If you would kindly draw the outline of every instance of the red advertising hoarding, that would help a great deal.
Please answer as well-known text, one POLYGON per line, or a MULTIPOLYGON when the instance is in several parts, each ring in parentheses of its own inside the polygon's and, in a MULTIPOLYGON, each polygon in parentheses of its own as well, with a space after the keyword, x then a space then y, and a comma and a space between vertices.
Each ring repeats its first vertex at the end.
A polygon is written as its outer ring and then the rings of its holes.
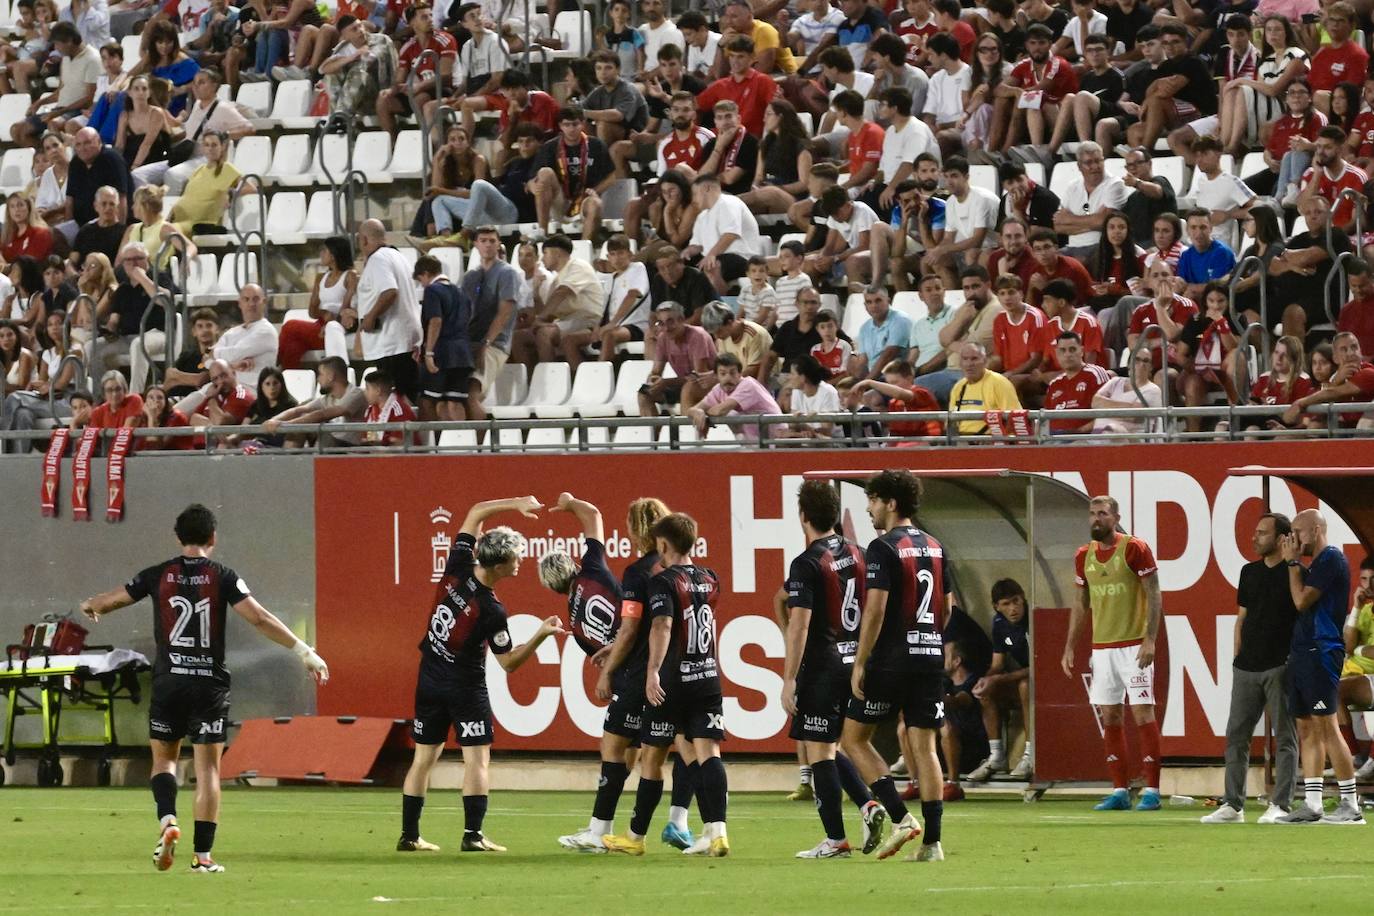
MULTIPOLYGON (((717 634, 731 752, 787 752, 791 747, 780 701, 782 637, 772 619, 771 604, 791 557, 804 547, 792 497, 805 471, 839 468, 1011 468, 1051 475, 1085 492, 1111 494, 1121 503, 1124 528, 1151 544, 1159 561, 1167 648, 1157 676, 1166 757, 1220 757, 1230 692, 1230 657, 1238 571, 1250 557, 1250 533, 1263 506, 1264 478, 1227 476, 1228 468, 1249 465, 1347 466, 1362 463, 1366 442, 1072 447, 1022 447, 786 453, 716 452, 567 455, 412 456, 322 458, 316 462, 317 641, 335 676, 318 694, 319 714, 410 717, 421 640, 443 559, 469 505, 478 500, 532 493, 547 504, 565 489, 599 505, 605 515, 608 553, 617 572, 634 558, 625 530, 625 510, 632 499, 651 494, 698 519, 704 544, 698 562, 717 570, 723 587, 717 634)), ((595 680, 581 650, 568 638, 546 642, 526 667, 507 678, 493 663, 488 668, 498 748, 556 751, 593 749, 603 716, 591 690, 595 680)), ((563 600, 540 586, 532 561, 553 548, 579 553, 578 530, 573 517, 557 512, 532 520, 513 515, 500 519, 529 538, 531 562, 499 588, 518 643, 549 613, 567 614, 563 600)), ((1315 497, 1278 479, 1267 480, 1272 508, 1288 512, 1317 505, 1315 497)), ((1082 684, 1059 676, 1054 686, 1041 677, 1037 697, 1053 696, 1061 709, 1087 701, 1082 684)), ((1362 555, 1354 536, 1335 513, 1329 513, 1331 542, 1346 547, 1353 563, 1362 555)), ((961 596, 966 606, 987 600, 984 596, 961 596)), ((1036 740, 1038 756, 1050 753, 1043 739, 1036 740)))

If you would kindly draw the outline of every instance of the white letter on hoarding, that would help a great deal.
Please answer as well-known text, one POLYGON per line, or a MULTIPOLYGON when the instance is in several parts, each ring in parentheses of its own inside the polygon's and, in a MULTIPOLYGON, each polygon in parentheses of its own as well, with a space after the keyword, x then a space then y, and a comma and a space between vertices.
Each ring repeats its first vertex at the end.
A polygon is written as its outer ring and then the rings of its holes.
POLYGON ((774 620, 758 615, 746 615, 732 619, 721 629, 718 642, 721 677, 729 684, 759 692, 766 698, 762 709, 752 711, 744 709, 737 699, 727 695, 724 699, 725 726, 728 734, 746 740, 764 740, 773 737, 785 727, 787 718, 780 701, 782 678, 770 669, 750 664, 743 659, 743 646, 751 644, 762 646, 766 658, 781 659, 785 656, 783 637, 774 620))
MULTIPOLYGON (((774 549, 783 551, 778 577, 779 584, 786 575, 788 562, 792 556, 805 548, 796 513, 796 495, 803 478, 797 474, 780 477, 782 495, 783 517, 779 519, 760 519, 754 517, 754 476, 745 475, 730 477, 732 589, 736 595, 757 592, 754 553, 758 550, 774 549)), ((770 584, 764 589, 771 594, 774 585, 770 584)))
MULTIPOLYGON (((1249 532, 1236 532, 1236 519, 1247 500, 1263 500, 1263 480, 1258 477, 1236 477, 1227 478, 1218 490, 1212 511, 1212 550, 1218 567, 1230 585, 1234 587, 1238 585, 1240 570, 1248 561, 1249 550, 1241 547, 1242 542, 1248 547, 1250 543, 1249 532)), ((1270 511, 1280 512, 1292 517, 1296 512, 1291 492, 1285 482, 1277 478, 1270 478, 1270 511)))
POLYGON ((1209 502, 1201 485, 1189 474, 1173 471, 1138 471, 1134 476, 1135 513, 1133 535, 1142 539, 1152 547, 1158 560, 1160 584, 1164 592, 1184 591, 1195 585, 1205 573, 1211 549, 1209 502), (1160 544, 1158 534, 1158 506, 1164 503, 1176 504, 1183 510, 1185 518, 1183 553, 1176 558, 1167 560, 1159 557, 1160 544))
POLYGON ((568 637, 563 645, 560 676, 564 706, 569 716, 580 731, 589 736, 601 736, 605 713, 604 707, 597 706, 587 695, 584 684, 583 672, 587 657, 572 637, 568 637))
MULTIPOLYGON (((527 706, 517 703, 510 693, 505 672, 493 656, 489 654, 486 664, 488 691, 494 719, 504 728, 517 736, 526 737, 540 734, 552 724, 558 712, 560 690, 555 687, 539 687, 533 702, 527 706)), ((508 618, 508 626, 513 644, 518 645, 533 637, 542 620, 530 614, 516 614, 508 618)), ((558 664, 560 651, 553 640, 545 640, 535 652, 537 660, 544 664, 558 664)))
POLYGON ((1185 679, 1191 683, 1214 735, 1224 736, 1229 712, 1232 677, 1231 665, 1235 614, 1222 614, 1215 618, 1217 674, 1214 680, 1211 669, 1203 654, 1189 619, 1183 615, 1165 615, 1168 642, 1169 682, 1162 732, 1165 736, 1183 736, 1185 732, 1185 679))

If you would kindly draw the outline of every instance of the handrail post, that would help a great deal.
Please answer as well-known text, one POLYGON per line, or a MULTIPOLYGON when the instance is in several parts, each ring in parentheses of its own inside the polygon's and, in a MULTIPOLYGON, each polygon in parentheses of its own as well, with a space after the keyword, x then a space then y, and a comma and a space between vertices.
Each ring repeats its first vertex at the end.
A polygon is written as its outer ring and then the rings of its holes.
POLYGON ((90 338, 86 346, 83 350, 85 361, 83 368, 83 375, 86 380, 86 388, 93 389, 95 381, 91 374, 96 364, 100 336, 97 332, 95 318, 97 303, 89 294, 81 293, 73 302, 64 324, 65 349, 69 351, 71 346, 71 339, 70 330, 74 313, 83 300, 88 303, 91 319, 90 338))
POLYGON ((1348 295, 1345 263, 1349 260, 1358 260, 1358 255, 1353 252, 1343 252, 1334 257, 1334 261, 1324 280, 1323 293, 1325 312, 1329 323, 1336 325, 1336 313, 1339 306, 1344 304, 1348 295), (1339 280, 1339 303, 1333 303, 1331 295, 1331 282, 1334 278, 1339 280))
POLYGON ((436 100, 442 98, 440 64, 439 55, 431 48, 419 54, 407 77, 406 89, 408 97, 412 100, 412 106, 420 128, 423 156, 422 154, 421 184, 420 191, 422 200, 427 195, 430 173, 430 164, 433 154, 428 125, 422 105, 414 103, 416 75, 423 69, 426 59, 432 59, 436 94, 436 100))
POLYGON ((353 171, 353 156, 357 133, 355 122, 341 112, 335 112, 316 126, 317 150, 321 169, 329 182, 334 221, 335 234, 344 234, 347 229, 347 221, 340 215, 340 203, 342 188, 330 166, 324 152, 324 141, 326 136, 332 133, 342 133, 345 137, 347 156, 344 183, 350 182, 353 171))
POLYGON ((250 241, 256 236, 259 243, 259 284, 263 286, 265 294, 269 292, 266 288, 268 247, 265 233, 266 219, 266 197, 261 176, 254 174, 243 175, 235 188, 231 205, 231 227, 238 240, 234 279, 236 290, 241 291, 242 287, 250 280, 246 264, 246 256, 249 252, 250 241), (238 226, 237 205, 250 181, 258 198, 259 221, 257 229, 245 231, 238 226))
POLYGON ((184 341, 179 334, 174 338, 174 325, 170 317, 176 312, 176 300, 179 295, 182 301, 182 329, 183 333, 187 330, 189 307, 187 289, 189 285, 189 247, 188 240, 183 234, 168 237, 160 247, 154 260, 154 265, 161 263, 163 255, 170 251, 179 252, 178 261, 180 280, 178 293, 169 296, 167 326, 164 330, 168 345, 164 349, 165 372, 180 354, 184 341))

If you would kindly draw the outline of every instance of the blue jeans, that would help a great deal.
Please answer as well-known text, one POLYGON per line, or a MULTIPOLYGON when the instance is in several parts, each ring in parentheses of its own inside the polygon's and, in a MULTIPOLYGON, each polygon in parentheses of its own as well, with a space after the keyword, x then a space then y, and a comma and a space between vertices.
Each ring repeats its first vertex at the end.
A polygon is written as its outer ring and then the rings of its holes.
POLYGON ((480 179, 473 182, 467 199, 446 195, 435 197, 432 202, 432 213, 437 235, 445 235, 452 232, 456 222, 461 222, 465 228, 472 229, 485 225, 508 225, 518 222, 518 210, 515 204, 508 200, 497 187, 486 181, 480 179))
POLYGON ((282 63, 289 49, 290 36, 288 29, 278 29, 261 30, 257 35, 256 46, 255 70, 259 73, 270 74, 272 67, 282 63))
POLYGON ((1298 182, 1312 161, 1312 153, 1303 151, 1290 151, 1283 155, 1274 194, 1275 199, 1281 202, 1286 194, 1289 185, 1298 182))
POLYGON ((949 397, 953 387, 963 377, 963 372, 958 369, 945 369, 930 373, 919 377, 915 380, 916 384, 927 389, 932 393, 942 406, 948 406, 949 397))

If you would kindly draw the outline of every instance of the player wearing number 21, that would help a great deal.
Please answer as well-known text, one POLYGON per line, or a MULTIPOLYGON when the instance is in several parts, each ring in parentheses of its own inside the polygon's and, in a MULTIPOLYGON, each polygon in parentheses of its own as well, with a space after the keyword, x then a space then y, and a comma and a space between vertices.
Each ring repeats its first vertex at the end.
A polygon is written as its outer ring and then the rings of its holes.
POLYGON ((177 767, 182 739, 189 738, 193 746, 196 786, 193 872, 214 874, 225 870, 210 857, 219 817, 220 795, 219 765, 228 724, 230 675, 226 665, 226 607, 230 607, 271 641, 292 649, 321 685, 328 681, 328 669, 321 657, 256 600, 239 574, 210 558, 216 546, 216 518, 208 508, 194 503, 179 515, 173 528, 182 549, 178 556, 137 573, 126 585, 82 601, 79 611, 92 620, 151 596, 153 603, 156 652, 149 709, 150 742, 153 758, 150 786, 159 817, 159 838, 152 857, 158 870, 169 870, 181 833, 176 819, 177 767))

